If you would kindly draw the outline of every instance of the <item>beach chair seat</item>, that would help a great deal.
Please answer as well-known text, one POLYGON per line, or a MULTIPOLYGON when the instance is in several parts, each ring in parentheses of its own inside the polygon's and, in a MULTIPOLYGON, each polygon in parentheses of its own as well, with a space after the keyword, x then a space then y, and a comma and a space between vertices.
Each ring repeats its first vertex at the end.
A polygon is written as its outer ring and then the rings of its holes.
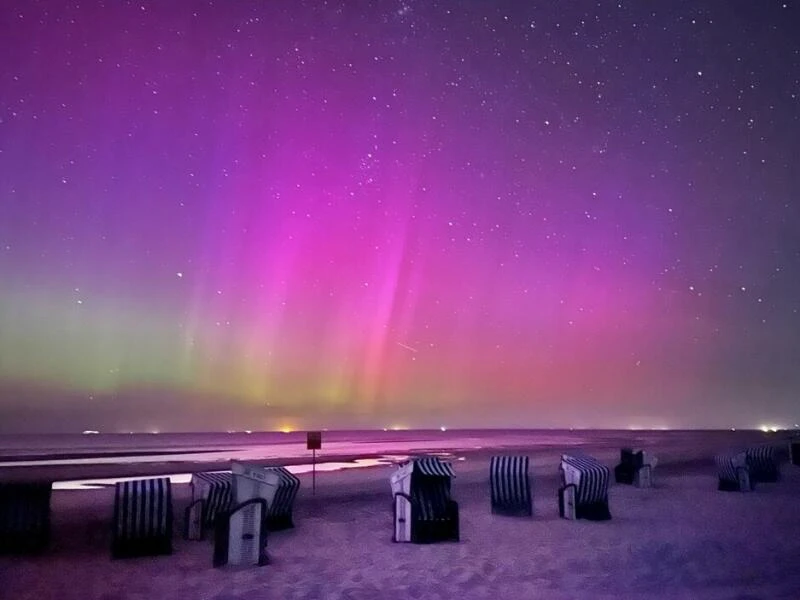
POLYGON ((559 490, 559 511, 562 518, 572 519, 607 520, 611 518, 608 499, 608 491, 610 476, 610 469, 591 456, 565 455, 561 457, 560 469, 562 486, 559 490))
POLYGON ((267 530, 265 526, 266 515, 268 509, 266 500, 262 498, 253 498, 237 505, 225 512, 218 514, 215 524, 213 567, 232 566, 260 566, 268 563, 268 558, 266 550, 267 542, 267 530))
POLYGON ((740 491, 744 492, 753 490, 755 486, 755 482, 751 481, 746 452, 742 451, 730 451, 732 452, 722 453, 715 456, 715 462, 717 470, 718 480, 718 490, 723 491, 740 491))
POLYGON ((776 450, 774 446, 765 444, 746 448, 745 452, 747 465, 750 477, 752 483, 769 482, 777 482, 780 477, 779 464, 776 450))
POLYGON ((429 543, 443 541, 459 541, 459 518, 458 505, 451 497, 451 479, 454 475, 451 465, 434 457, 426 457, 411 460, 401 465, 391 479, 393 498, 394 521, 395 525, 393 539, 397 542, 429 543))
POLYGON ((111 553, 113 558, 120 558, 172 554, 173 512, 170 478, 153 478, 118 482, 115 487, 114 515, 112 525, 112 540, 111 553))
POLYGON ((620 462, 614 469, 615 482, 621 484, 631 485, 642 488, 651 487, 653 471, 657 462, 656 458, 643 450, 636 450, 629 448, 622 448, 620 454, 620 462))
POLYGON ((51 530, 50 514, 51 482, 0 482, 0 554, 37 554, 46 550, 50 542, 51 530))
POLYGON ((446 520, 448 516, 449 490, 448 480, 444 478, 424 478, 412 486, 412 503, 419 509, 418 518, 422 521, 435 521, 446 520))
POLYGON ((533 503, 529 473, 529 456, 493 456, 490 460, 490 481, 491 511, 496 514, 533 516, 533 503))

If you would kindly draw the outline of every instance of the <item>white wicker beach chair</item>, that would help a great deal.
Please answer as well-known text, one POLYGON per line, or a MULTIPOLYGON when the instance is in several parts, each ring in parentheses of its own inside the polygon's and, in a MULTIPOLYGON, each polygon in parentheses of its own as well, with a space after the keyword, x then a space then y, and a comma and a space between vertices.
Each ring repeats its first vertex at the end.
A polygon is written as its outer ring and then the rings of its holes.
POLYGON ((489 477, 490 481, 491 511, 496 514, 533 516, 533 502, 529 472, 529 456, 493 456, 490 461, 489 477))
POLYGON ((190 506, 186 510, 186 538, 192 540, 198 540, 204 538, 204 532, 213 525, 218 515, 225 512, 231 507, 232 489, 231 474, 227 472, 200 472, 192 474, 190 485, 192 492, 192 498, 190 506))
POLYGON ((459 524, 458 505, 451 497, 451 480, 455 475, 450 463, 444 462, 436 457, 425 457, 413 459, 400 465, 390 479, 393 497, 394 526, 393 541, 400 542, 426 543, 459 540, 459 524))
POLYGON ((0 554, 33 554, 43 552, 49 544, 51 532, 50 515, 51 486, 50 482, 35 482, 29 483, 5 482, 0 484, 0 554))
POLYGON ((115 499, 112 529, 112 543, 111 552, 113 558, 168 554, 172 554, 173 513, 170 478, 153 478, 120 482, 115 485, 115 499))
POLYGON ((279 477, 278 487, 275 493, 272 504, 268 508, 268 512, 266 522, 269 530, 275 531, 294 527, 293 518, 293 508, 300 486, 300 479, 284 467, 265 467, 265 469, 273 471, 277 473, 279 477))
POLYGON ((718 489, 722 491, 740 491, 744 492, 754 490, 754 482, 751 481, 746 452, 742 451, 735 451, 726 453, 719 454, 715 457, 718 479, 718 489))
POLYGON ((561 457, 560 469, 562 482, 562 486, 559 491, 559 510, 561 517, 569 519, 606 520, 611 518, 608 500, 608 491, 610 476, 610 469, 590 456, 565 455, 561 457))

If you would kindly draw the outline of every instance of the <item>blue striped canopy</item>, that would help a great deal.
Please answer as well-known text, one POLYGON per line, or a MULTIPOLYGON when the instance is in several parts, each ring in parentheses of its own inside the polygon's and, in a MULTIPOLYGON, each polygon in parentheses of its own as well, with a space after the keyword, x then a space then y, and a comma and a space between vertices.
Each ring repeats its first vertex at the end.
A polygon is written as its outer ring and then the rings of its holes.
POLYGON ((421 474, 429 476, 442 477, 455 477, 455 473, 450 463, 442 461, 437 457, 425 457, 413 459, 414 465, 414 469, 421 474))
POLYGON ((199 479, 204 481, 214 486, 229 486, 231 482, 231 476, 230 472, 197 472, 192 474, 199 479))

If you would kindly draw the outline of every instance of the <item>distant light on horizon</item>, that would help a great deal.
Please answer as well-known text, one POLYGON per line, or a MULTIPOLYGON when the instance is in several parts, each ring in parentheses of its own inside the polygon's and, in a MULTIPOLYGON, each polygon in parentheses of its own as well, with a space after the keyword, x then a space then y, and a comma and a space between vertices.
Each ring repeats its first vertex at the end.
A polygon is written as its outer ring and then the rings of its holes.
POLYGON ((645 431, 643 430, 656 431, 667 431, 672 430, 670 426, 664 424, 652 425, 647 426, 639 424, 631 424, 627 426, 628 430, 636 431, 637 430, 645 431))

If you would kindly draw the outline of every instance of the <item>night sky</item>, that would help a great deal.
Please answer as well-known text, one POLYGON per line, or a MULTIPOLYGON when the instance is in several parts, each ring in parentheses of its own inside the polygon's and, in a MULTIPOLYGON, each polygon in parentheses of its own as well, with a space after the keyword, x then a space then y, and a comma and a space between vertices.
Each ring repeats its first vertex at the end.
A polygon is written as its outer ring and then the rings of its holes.
POLYGON ((755 427, 763 424, 792 425, 800 419, 800 21, 798 3, 777 1, 568 2, 410 1, 4 1, 0 19, 0 430, 13 431, 274 429, 316 427, 755 427))

